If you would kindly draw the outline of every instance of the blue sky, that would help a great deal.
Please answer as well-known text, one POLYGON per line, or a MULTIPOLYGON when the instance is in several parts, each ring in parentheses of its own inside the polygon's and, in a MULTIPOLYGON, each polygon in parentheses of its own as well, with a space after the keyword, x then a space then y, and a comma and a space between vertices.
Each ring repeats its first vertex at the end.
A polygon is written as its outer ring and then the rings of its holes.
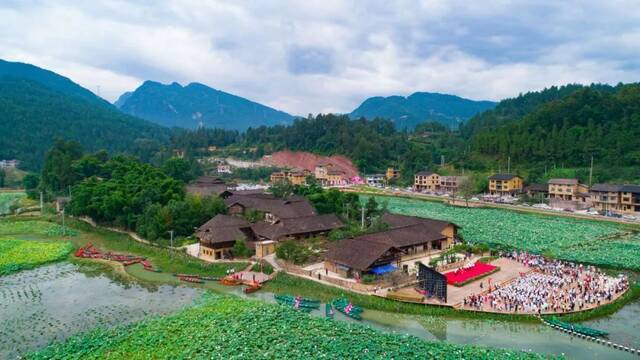
POLYGON ((31 63, 59 72, 111 101, 125 91, 133 90, 145 80, 186 83, 199 82, 296 114, 350 111, 368 96, 408 95, 416 91, 430 91, 454 94, 475 99, 497 100, 524 92, 567 83, 616 82, 635 82, 640 80, 640 1, 493 1, 204 1, 200 0, 79 2, 71 1, 5 0, 0 3, 0 58, 31 63))

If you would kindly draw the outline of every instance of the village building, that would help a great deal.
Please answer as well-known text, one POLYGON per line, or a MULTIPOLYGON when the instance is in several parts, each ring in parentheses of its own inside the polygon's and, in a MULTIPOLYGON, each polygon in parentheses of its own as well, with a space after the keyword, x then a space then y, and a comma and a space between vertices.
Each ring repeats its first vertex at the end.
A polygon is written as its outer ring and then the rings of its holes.
POLYGON ((489 178, 489 193, 493 195, 514 195, 523 191, 523 180, 519 176, 510 174, 495 174, 489 178))
POLYGON ((327 173, 326 185, 332 186, 345 185, 347 182, 346 174, 344 171, 335 169, 330 169, 327 173))
POLYGON ((591 189, 591 194, 590 199, 594 208, 598 211, 606 213, 631 214, 640 215, 640 185, 625 185, 603 184, 596 184, 591 189))
POLYGON ((330 163, 321 163, 317 165, 316 165, 314 173, 314 175, 317 181, 321 183, 324 181, 326 181, 328 177, 328 170, 334 166, 330 163))
POLYGON ((523 193, 530 197, 537 199, 547 199, 549 195, 549 185, 541 183, 535 183, 525 186, 523 189, 523 193))
POLYGON ((227 259, 232 258, 232 248, 237 240, 245 239, 245 234, 239 229, 249 227, 250 223, 242 218, 225 215, 220 214, 208 221, 197 229, 196 236, 199 240, 200 246, 200 256, 214 260, 227 259))
POLYGON ((464 182, 468 181, 468 177, 464 176, 440 176, 440 190, 449 193, 454 193, 458 192, 461 186, 464 182))
POLYGON ((440 190, 440 175, 431 171, 425 171, 421 171, 415 174, 414 179, 414 189, 417 191, 429 191, 434 192, 440 190))
POLYGON ((205 197, 206 196, 218 196, 228 190, 235 188, 236 184, 231 184, 227 183, 223 180, 217 177, 209 176, 201 176, 193 183, 186 186, 186 193, 194 194, 205 197))
POLYGON ((0 169, 5 169, 16 168, 19 166, 20 162, 21 161, 17 160, 13 159, 15 160, 0 160, 0 169))
POLYGON ((306 185, 306 178, 311 173, 305 170, 294 169, 290 171, 281 171, 273 172, 270 176, 270 180, 272 184, 287 182, 291 183, 293 185, 306 185))
POLYGON ((367 185, 372 186, 380 186, 384 185, 386 181, 386 177, 385 174, 370 174, 365 176, 365 178, 367 185))
POLYGON ((305 198, 296 196, 285 199, 279 199, 270 194, 251 192, 236 192, 225 192, 224 200, 228 208, 229 215, 218 215, 200 227, 196 233, 200 242, 201 256, 208 257, 213 260, 226 259, 232 257, 232 248, 237 240, 244 240, 248 248, 256 252, 256 256, 261 257, 268 255, 274 252, 277 243, 288 239, 303 239, 315 236, 323 236, 332 230, 344 227, 342 222, 335 214, 317 215, 311 204, 305 198), (248 211, 258 211, 262 216, 260 220, 252 223, 242 217, 248 211))
POLYGON ((232 172, 231 165, 227 164, 221 164, 217 165, 217 173, 222 174, 232 174, 232 172))
POLYGON ((396 179, 400 178, 401 174, 400 170, 392 167, 388 167, 386 173, 386 178, 387 180, 396 179))
POLYGON ((588 186, 580 183, 577 179, 564 179, 559 178, 555 179, 550 179, 548 182, 548 193, 550 199, 557 199, 573 201, 578 201, 578 194, 587 194, 589 191, 588 186))
POLYGON ((458 226, 449 222, 410 216, 391 214, 384 214, 381 220, 390 226, 389 230, 360 236, 340 241, 331 245, 325 257, 324 265, 327 270, 348 278, 353 277, 360 277, 370 272, 393 271, 402 268, 406 273, 409 265, 402 265, 403 263, 435 254, 451 248, 455 242, 458 226))

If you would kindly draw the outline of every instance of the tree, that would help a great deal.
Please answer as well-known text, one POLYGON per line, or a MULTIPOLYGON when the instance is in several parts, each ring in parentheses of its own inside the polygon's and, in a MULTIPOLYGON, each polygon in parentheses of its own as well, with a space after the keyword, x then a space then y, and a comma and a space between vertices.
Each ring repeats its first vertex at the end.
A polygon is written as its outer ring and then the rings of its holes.
POLYGON ((31 173, 27 173, 23 178, 23 186, 26 192, 28 197, 32 199, 36 199, 38 197, 38 193, 37 188, 40 182, 40 178, 37 174, 31 173))
POLYGON ((187 183, 193 180, 198 176, 202 174, 202 170, 197 162, 188 160, 183 158, 173 157, 165 161, 162 166, 161 169, 166 175, 178 180, 180 180, 187 183))
POLYGON ((247 258, 251 256, 251 252, 246 245, 245 240, 243 239, 236 239, 236 240, 232 249, 232 253, 234 257, 245 258, 247 258))
POLYGON ((58 138, 51 149, 47 152, 41 176, 41 183, 43 190, 51 192, 55 194, 64 192, 68 186, 73 185, 78 179, 72 167, 74 161, 82 158, 82 147, 77 141, 66 141, 58 138))
POLYGON ((277 182, 276 183, 271 185, 270 190, 271 192, 275 197, 284 199, 290 197, 294 192, 294 186, 287 180, 283 181, 277 182))
POLYGON ((5 186, 6 173, 4 169, 0 169, 0 188, 5 186))
POLYGON ((472 177, 468 177, 460 183, 458 187, 459 192, 465 200, 465 206, 467 207, 469 206, 468 202, 471 197, 476 194, 477 194, 476 189, 475 179, 472 177))

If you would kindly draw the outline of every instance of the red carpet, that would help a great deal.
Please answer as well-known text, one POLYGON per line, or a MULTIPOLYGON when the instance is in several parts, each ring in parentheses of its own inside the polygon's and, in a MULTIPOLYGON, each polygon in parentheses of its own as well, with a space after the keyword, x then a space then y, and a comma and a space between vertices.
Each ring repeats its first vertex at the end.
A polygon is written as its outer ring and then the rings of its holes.
POLYGON ((453 285, 457 283, 463 283, 468 280, 474 278, 481 276, 494 270, 496 266, 488 264, 477 262, 473 267, 466 269, 461 269, 456 275, 456 271, 449 272, 444 274, 446 276, 448 284, 453 285))

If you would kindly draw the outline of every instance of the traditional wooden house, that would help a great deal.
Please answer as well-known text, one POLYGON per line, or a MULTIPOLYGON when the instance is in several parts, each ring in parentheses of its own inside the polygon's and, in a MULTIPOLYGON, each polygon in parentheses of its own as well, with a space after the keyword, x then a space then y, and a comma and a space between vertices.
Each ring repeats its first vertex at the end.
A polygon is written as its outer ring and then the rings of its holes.
POLYGON ((510 174, 495 174, 489 178, 489 190, 490 194, 495 195, 514 195, 523 191, 523 180, 519 176, 510 174))
POLYGON ((246 234, 240 229, 250 227, 249 222, 241 218, 220 214, 208 221, 197 229, 196 236, 199 240, 200 246, 200 256, 208 257, 214 260, 227 259, 234 257, 231 251, 237 240, 246 239, 246 234))
POLYGON ((335 214, 325 214, 323 215, 313 215, 301 217, 280 219, 277 223, 260 222, 254 223, 249 227, 250 231, 245 231, 248 240, 253 242, 266 241, 273 241, 277 242, 289 239, 302 239, 317 236, 325 235, 332 230, 344 227, 343 223, 335 214))
POLYGON ((203 176, 198 178, 195 182, 186 186, 186 192, 192 194, 196 194, 202 196, 218 196, 228 190, 235 188, 236 184, 231 184, 227 183, 223 180, 217 177, 209 176, 203 176))
POLYGON ((538 183, 534 183, 523 187, 523 193, 525 193, 530 197, 538 199, 544 199, 548 198, 549 194, 548 190, 549 186, 548 184, 538 183))
POLYGON ((316 213, 310 202, 303 197, 299 196, 292 196, 286 199, 277 198, 271 194, 259 193, 250 193, 234 192, 224 200, 230 215, 239 215, 244 214, 248 210, 258 211, 264 214, 264 222, 275 223, 280 219, 300 217, 315 215, 316 213))
POLYGON ((367 273, 375 271, 381 267, 388 269, 400 268, 403 262, 433 254, 449 248, 453 245, 458 228, 455 224, 444 221, 408 216, 389 214, 384 214, 382 220, 392 228, 386 231, 364 235, 338 242, 331 245, 325 257, 325 268, 346 277, 359 277, 367 273))

